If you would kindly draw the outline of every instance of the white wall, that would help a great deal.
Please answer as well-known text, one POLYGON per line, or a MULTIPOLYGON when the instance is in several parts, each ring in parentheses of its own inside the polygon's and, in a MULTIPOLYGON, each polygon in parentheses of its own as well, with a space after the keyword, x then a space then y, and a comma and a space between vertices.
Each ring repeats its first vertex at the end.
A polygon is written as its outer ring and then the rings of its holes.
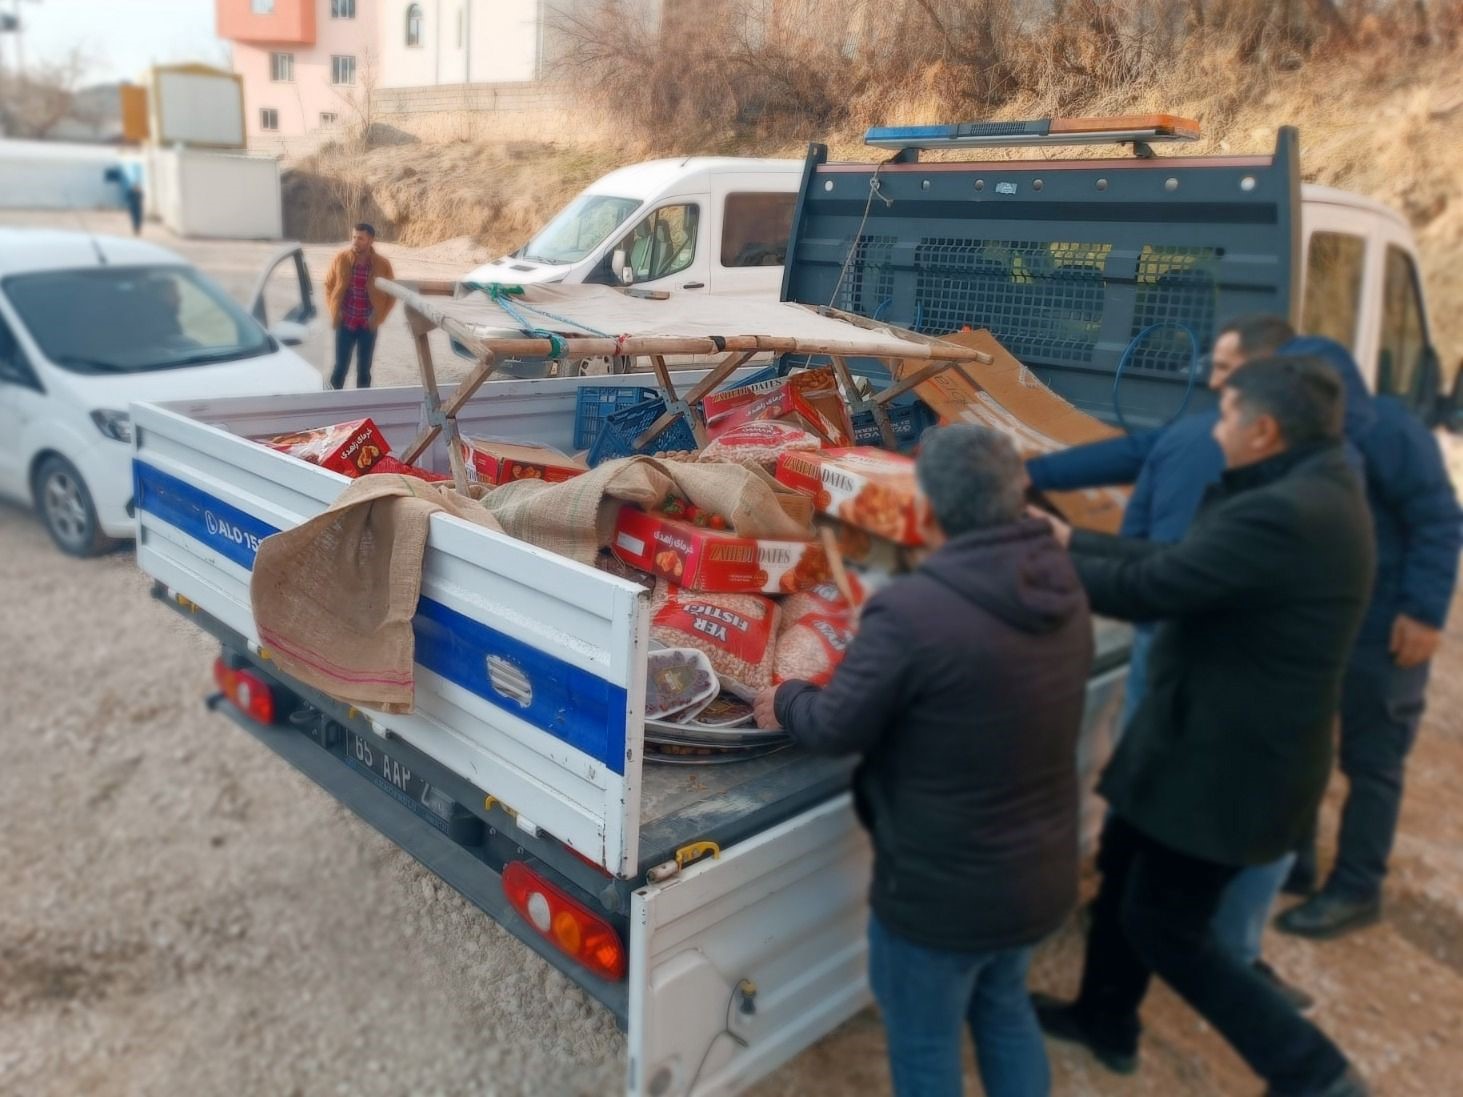
POLYGON ((377 36, 382 60, 381 87, 411 87, 447 84, 531 81, 538 77, 541 0, 382 0, 377 36), (418 47, 406 46, 406 14, 413 2, 420 4, 423 13, 422 44, 418 47))
POLYGON ((472 0, 468 83, 488 83, 536 80, 539 39, 539 0, 472 0))

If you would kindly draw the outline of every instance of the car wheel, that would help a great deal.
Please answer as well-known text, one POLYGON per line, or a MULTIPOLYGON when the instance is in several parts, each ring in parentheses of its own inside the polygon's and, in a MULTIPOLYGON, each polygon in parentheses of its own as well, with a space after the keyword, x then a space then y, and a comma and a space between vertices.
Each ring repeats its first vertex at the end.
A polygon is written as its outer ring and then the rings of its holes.
POLYGON ((114 542, 103 534, 90 493, 78 471, 68 460, 53 456, 43 462, 36 473, 34 487, 37 510, 50 535, 60 549, 70 555, 81 557, 96 556, 112 547, 114 542))

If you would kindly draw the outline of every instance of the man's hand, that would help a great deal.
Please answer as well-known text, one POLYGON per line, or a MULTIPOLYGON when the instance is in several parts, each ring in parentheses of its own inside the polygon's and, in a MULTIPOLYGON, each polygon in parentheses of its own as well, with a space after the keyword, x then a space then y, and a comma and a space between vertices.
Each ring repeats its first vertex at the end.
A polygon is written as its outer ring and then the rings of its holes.
POLYGON ((1071 526, 1054 515, 1037 507, 1028 505, 1026 511, 1028 517, 1044 521, 1049 525, 1055 538, 1063 548, 1069 547, 1072 534, 1071 526))
POLYGON ((775 700, 777 687, 767 687, 758 692, 754 702, 754 709, 755 721, 758 727, 763 730, 780 730, 781 726, 775 713, 775 700))
POLYGON ((1442 631, 1404 614, 1399 614, 1394 623, 1391 636, 1390 651, 1397 665, 1402 668, 1414 667, 1429 661, 1440 647, 1442 631))

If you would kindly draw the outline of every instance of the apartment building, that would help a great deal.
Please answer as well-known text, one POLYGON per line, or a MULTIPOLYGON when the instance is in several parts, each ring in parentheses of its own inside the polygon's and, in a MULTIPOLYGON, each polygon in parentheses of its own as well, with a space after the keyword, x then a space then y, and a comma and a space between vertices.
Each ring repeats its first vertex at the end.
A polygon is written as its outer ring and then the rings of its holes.
POLYGON ((248 137, 296 137, 360 117, 372 90, 455 84, 530 82, 541 79, 550 0, 216 0, 218 36, 232 43, 234 71, 243 78, 248 137))

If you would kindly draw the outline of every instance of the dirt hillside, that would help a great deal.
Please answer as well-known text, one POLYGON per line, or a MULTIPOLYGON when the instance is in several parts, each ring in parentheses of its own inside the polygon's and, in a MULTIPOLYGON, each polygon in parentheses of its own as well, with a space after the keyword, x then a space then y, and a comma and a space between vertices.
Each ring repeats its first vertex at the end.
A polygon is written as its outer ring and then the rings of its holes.
MULTIPOLYGON (((1420 242, 1436 339, 1448 371, 1463 357, 1463 313, 1450 305, 1463 297, 1463 200, 1457 191, 1463 157, 1463 56, 1432 54, 1406 66, 1391 57, 1368 64, 1345 58, 1290 63, 1285 71, 1238 72, 1226 54, 1175 65, 1132 93, 1110 93, 1083 103, 1083 114, 1110 114, 1163 110, 1198 118, 1205 135, 1192 152, 1250 152, 1271 150, 1277 125, 1294 124, 1301 130, 1303 171, 1307 180, 1350 189, 1387 203, 1408 216, 1420 242)), ((560 141, 498 143, 394 144, 351 155, 336 147, 290 165, 286 178, 287 233, 305 240, 338 240, 341 224, 357 215, 374 219, 386 239, 421 247, 465 235, 493 254, 515 249, 588 182, 617 166, 653 156, 701 152, 801 156, 803 143, 729 137, 689 147, 640 140, 583 146, 560 141)), ((893 123, 942 119, 939 91, 931 78, 881 102, 881 120, 893 123)), ((829 142, 838 157, 871 158, 858 133, 807 133, 806 138, 829 142)), ((1054 95, 1010 102, 999 114, 1009 118, 1052 114, 1065 104, 1054 95)))

